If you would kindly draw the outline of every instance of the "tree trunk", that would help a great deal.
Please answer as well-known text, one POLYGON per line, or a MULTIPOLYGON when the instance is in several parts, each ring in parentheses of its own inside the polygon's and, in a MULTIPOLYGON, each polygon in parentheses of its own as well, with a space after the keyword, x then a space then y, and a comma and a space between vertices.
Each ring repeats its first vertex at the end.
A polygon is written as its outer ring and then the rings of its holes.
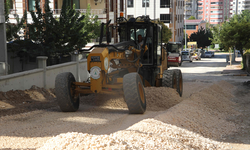
POLYGON ((242 63, 243 67, 242 65, 242 70, 245 70, 246 68, 246 55, 243 55, 243 50, 240 50, 241 55, 242 59, 242 63))

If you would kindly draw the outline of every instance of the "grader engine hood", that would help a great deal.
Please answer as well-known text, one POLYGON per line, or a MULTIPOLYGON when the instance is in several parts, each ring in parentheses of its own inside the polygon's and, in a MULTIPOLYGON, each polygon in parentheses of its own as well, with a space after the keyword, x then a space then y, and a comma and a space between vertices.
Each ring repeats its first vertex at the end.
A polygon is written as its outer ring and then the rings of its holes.
POLYGON ((109 56, 108 49, 106 48, 95 47, 89 55, 87 59, 88 68, 89 74, 90 72, 91 82, 91 91, 95 93, 99 93, 102 89, 102 83, 104 75, 108 72, 109 66, 109 56))

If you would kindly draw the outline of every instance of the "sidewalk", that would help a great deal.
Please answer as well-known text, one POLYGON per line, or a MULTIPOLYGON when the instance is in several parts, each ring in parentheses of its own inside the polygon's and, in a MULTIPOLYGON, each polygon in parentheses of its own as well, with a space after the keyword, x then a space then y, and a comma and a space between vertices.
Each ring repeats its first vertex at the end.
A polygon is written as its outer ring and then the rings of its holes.
POLYGON ((229 61, 228 64, 225 69, 224 69, 222 73, 223 75, 234 76, 249 76, 250 74, 245 71, 246 70, 241 70, 241 65, 242 57, 240 56, 241 57, 236 57, 235 60, 235 62, 232 62, 231 66, 229 61))

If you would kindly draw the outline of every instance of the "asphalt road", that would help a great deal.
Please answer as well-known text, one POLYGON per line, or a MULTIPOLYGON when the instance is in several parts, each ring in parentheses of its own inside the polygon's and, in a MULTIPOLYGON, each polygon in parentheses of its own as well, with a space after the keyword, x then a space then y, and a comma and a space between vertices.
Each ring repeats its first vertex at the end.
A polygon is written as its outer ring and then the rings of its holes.
POLYGON ((226 62, 226 55, 229 55, 225 53, 215 53, 215 56, 211 58, 201 58, 201 60, 194 60, 194 61, 190 63, 189 61, 184 61, 180 67, 172 67, 169 69, 181 69, 183 76, 184 81, 200 81, 209 82, 225 80, 229 80, 237 82, 242 82, 247 81, 250 79, 249 76, 229 76, 221 73, 226 69, 226 67, 230 64, 226 62))

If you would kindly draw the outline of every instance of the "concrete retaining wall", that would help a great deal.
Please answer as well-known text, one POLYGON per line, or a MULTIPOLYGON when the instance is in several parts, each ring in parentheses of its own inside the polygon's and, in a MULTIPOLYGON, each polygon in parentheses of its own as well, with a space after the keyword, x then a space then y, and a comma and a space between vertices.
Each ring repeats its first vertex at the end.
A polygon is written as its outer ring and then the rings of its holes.
POLYGON ((43 87, 47 89, 52 88, 54 88, 55 83, 55 79, 58 74, 64 72, 70 72, 75 76, 76 80, 81 82, 87 80, 89 76, 89 74, 87 70, 87 61, 88 60, 84 59, 79 60, 79 56, 77 54, 74 59, 74 61, 57 65, 46 67, 46 57, 42 57, 38 58, 38 69, 34 69, 29 71, 22 72, 4 76, 0 76, 0 91, 5 92, 11 90, 21 90, 30 89, 32 85, 38 86, 39 87, 43 87))

